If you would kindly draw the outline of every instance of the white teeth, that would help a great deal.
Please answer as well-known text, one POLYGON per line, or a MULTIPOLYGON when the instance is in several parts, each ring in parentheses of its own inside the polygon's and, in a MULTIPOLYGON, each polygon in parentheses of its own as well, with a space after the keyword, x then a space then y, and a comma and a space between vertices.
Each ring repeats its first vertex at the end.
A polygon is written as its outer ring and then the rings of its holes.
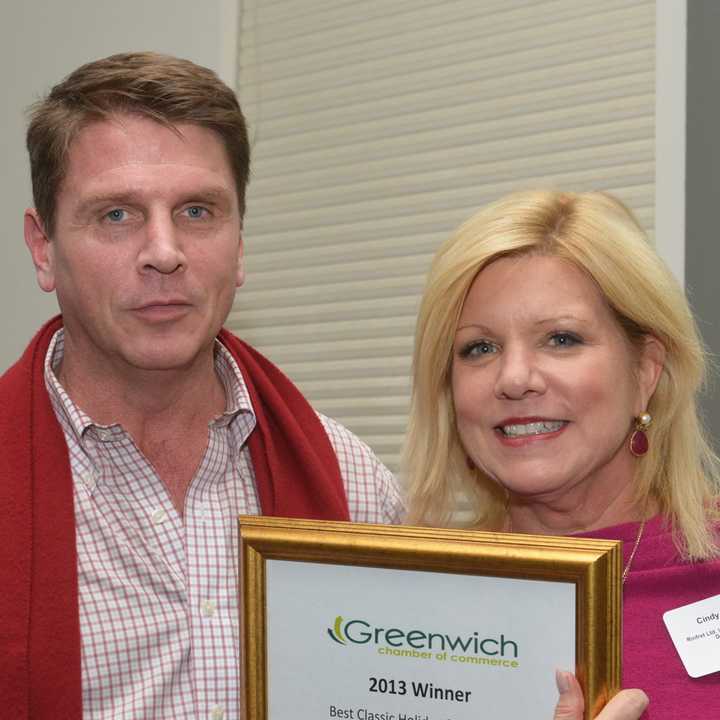
POLYGON ((524 424, 517 424, 502 426, 502 430, 505 435, 514 437, 543 434, 544 433, 554 432, 562 428, 564 424, 562 421, 543 421, 524 424))

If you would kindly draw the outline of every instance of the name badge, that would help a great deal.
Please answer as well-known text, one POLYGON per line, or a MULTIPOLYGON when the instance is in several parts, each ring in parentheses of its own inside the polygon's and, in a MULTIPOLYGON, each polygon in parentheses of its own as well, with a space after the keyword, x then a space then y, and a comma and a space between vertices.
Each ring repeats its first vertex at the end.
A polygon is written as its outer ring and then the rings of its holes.
POLYGON ((664 622, 684 666, 690 677, 698 678, 720 670, 720 594, 712 597, 665 612, 663 616, 664 622))

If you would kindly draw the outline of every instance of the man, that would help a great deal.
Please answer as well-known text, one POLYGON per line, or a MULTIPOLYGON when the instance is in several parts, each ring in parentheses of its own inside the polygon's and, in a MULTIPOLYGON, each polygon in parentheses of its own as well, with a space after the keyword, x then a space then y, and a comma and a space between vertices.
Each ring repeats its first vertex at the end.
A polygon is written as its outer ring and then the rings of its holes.
POLYGON ((184 60, 148 53, 116 55, 78 68, 33 109, 28 135, 35 207, 25 213, 25 236, 42 290, 56 293, 62 314, 41 329, 19 361, 0 380, 0 588, 0 698, 3 716, 18 718, 238 718, 239 695, 236 516, 242 512, 388 523, 399 521, 402 506, 392 477, 365 445, 338 424, 316 414, 295 387, 272 364, 222 328, 244 275, 241 231, 249 162, 246 126, 235 96, 212 72, 184 60))

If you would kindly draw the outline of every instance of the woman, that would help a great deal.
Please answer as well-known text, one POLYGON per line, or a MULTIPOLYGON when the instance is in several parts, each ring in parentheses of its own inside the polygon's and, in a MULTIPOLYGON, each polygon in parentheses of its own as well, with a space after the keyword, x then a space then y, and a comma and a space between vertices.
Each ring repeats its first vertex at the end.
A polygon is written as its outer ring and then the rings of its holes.
POLYGON ((663 612, 720 594, 720 555, 714 530, 717 519, 717 465, 698 421, 695 398, 704 376, 704 352, 683 292, 651 247, 630 212, 618 201, 603 193, 546 192, 515 193, 479 211, 440 248, 431 267, 418 319, 414 359, 414 387, 404 459, 410 498, 410 524, 445 525, 457 512, 457 495, 468 497, 474 527, 481 529, 619 539, 624 541, 624 684, 647 690, 652 720, 715 716, 720 710, 720 673, 692 679, 685 670, 662 621, 663 612))

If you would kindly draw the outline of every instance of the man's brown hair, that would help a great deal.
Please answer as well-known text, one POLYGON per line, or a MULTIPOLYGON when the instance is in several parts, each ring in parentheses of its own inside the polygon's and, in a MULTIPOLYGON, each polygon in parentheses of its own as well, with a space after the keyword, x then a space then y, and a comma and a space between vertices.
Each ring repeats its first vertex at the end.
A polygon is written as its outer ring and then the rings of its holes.
POLYGON ((68 151, 72 142, 86 125, 123 113, 142 115, 171 128, 180 123, 190 123, 215 131, 224 144, 235 179, 241 218, 245 209, 245 192, 249 174, 249 145, 245 120, 234 92, 212 71, 186 60, 150 52, 118 54, 82 65, 51 89, 47 97, 32 106, 26 139, 30 160, 34 203, 49 237, 53 235, 57 196, 67 169, 68 151))

